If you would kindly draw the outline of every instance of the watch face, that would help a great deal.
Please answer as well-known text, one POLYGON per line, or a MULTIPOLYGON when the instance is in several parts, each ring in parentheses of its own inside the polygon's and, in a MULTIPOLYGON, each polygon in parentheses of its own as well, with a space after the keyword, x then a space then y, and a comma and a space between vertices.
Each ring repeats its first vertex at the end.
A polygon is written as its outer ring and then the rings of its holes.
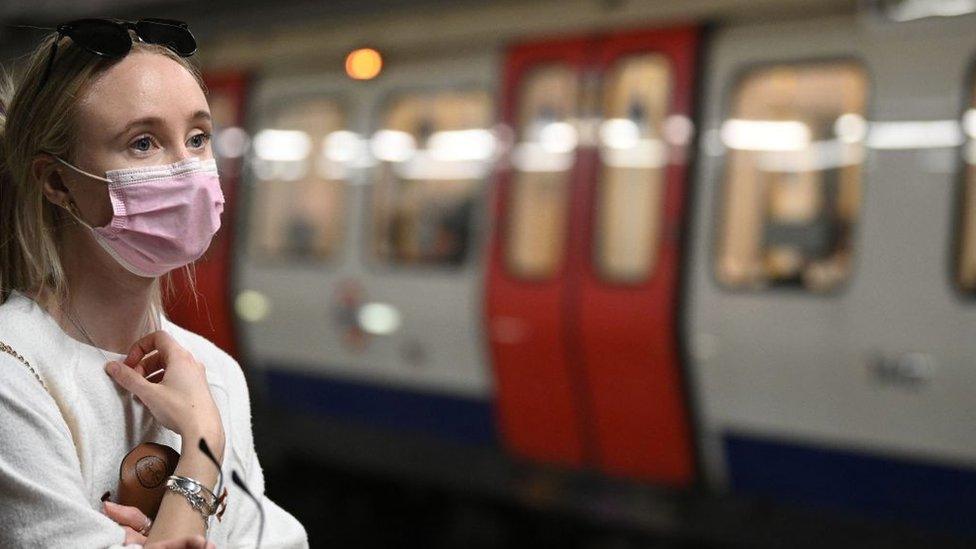
POLYGON ((198 490, 198 486, 191 479, 183 478, 173 478, 175 484, 182 489, 188 492, 193 493, 198 490))

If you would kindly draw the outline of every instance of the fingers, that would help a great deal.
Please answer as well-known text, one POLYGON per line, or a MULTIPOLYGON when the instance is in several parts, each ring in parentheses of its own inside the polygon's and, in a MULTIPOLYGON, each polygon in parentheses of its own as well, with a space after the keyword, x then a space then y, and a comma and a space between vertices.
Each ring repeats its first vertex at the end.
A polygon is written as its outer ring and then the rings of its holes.
POLYGON ((145 545, 145 549, 215 549, 213 542, 207 542, 203 536, 198 535, 190 537, 161 541, 145 545))
POLYGON ((153 383, 158 383, 162 381, 162 377, 165 372, 165 368, 160 368, 151 372, 144 378, 153 383))
POLYGON ((148 520, 140 510, 134 507, 124 506, 108 501, 104 501, 104 511, 107 516, 123 527, 125 534, 125 544, 145 544, 147 540, 146 536, 139 532, 147 525, 148 520))
POLYGON ((145 545, 147 541, 147 537, 137 532, 130 527, 124 526, 123 528, 125 532, 125 545, 145 545))
POLYGON ((160 352, 154 351, 143 358, 133 369, 142 377, 154 383, 158 382, 162 379, 161 375, 167 366, 162 360, 160 352))
POLYGON ((146 380, 132 368, 122 363, 113 360, 106 365, 105 370, 114 381, 131 393, 138 397, 145 403, 147 397, 153 390, 157 388, 152 382, 146 380))
POLYGON ((197 549, 208 549, 214 546, 212 542, 208 543, 203 536, 195 536, 190 539, 187 545, 188 548, 197 549))
POLYGON ((132 345, 128 354, 123 362, 132 368, 139 363, 146 355, 155 350, 159 350, 163 360, 172 355, 185 352, 173 338, 169 334, 162 330, 158 330, 147 335, 141 338, 132 345))
POLYGON ((199 535, 187 539, 187 544, 184 546, 188 549, 215 549, 215 546, 213 542, 207 542, 204 537, 199 535))
POLYGON ((122 526, 127 526, 138 532, 147 526, 148 520, 146 516, 136 507, 122 505, 114 503, 110 501, 104 501, 104 511, 106 515, 117 523, 122 526))
MULTIPOLYGON (((165 371, 166 366, 163 362, 159 351, 155 350, 144 356, 142 360, 131 369, 141 377, 153 383, 159 383, 162 379, 162 375, 165 371)), ((108 371, 107 364, 106 371, 108 371)))

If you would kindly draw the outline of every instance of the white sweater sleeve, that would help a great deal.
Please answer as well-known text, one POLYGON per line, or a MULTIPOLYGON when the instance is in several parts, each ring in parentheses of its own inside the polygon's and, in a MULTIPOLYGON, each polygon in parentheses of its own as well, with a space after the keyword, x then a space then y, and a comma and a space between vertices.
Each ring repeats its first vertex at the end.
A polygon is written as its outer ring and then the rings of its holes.
MULTIPOLYGON (((294 517, 271 500, 264 494, 265 486, 264 475, 255 450, 253 438, 250 401, 247 386, 239 367, 234 363, 231 383, 233 393, 237 395, 234 421, 242 436, 236 441, 235 450, 242 454, 240 460, 246 470, 238 471, 250 491, 261 503, 265 518, 265 523, 261 543, 262 549, 304 549, 309 547, 306 530, 294 517)), ((256 505, 244 494, 237 490, 234 504, 238 506, 235 528, 230 537, 232 548, 253 549, 257 540, 260 523, 260 514, 256 505)))
POLYGON ((125 531, 88 502, 84 491, 79 462, 69 430, 54 400, 21 362, 6 354, 0 353, 0 547, 54 547, 119 548, 124 543, 125 531))

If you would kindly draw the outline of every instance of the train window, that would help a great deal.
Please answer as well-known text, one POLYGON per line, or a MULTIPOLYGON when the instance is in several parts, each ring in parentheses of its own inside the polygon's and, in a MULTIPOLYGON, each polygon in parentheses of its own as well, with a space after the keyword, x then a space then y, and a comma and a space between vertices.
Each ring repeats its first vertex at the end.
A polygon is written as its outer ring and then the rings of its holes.
POLYGON ((287 106, 275 113, 253 140, 255 184, 252 208, 254 219, 250 241, 253 252, 264 257, 289 260, 326 259, 336 253, 342 240, 344 184, 348 168, 342 161, 341 151, 336 151, 337 143, 345 134, 343 113, 338 102, 330 99, 319 98, 284 102, 287 106))
POLYGON ((719 133, 727 152, 720 244, 716 266, 718 280, 731 288, 794 287, 813 292, 825 292, 835 288, 849 276, 852 260, 852 231, 860 209, 862 168, 866 129, 865 114, 868 80, 863 67, 851 61, 776 66, 754 70, 739 81, 732 105, 732 118, 724 122, 719 133))
POLYGON ((562 262, 567 221, 569 178, 575 156, 577 133, 573 120, 578 114, 578 74, 568 66, 547 66, 535 70, 526 77, 519 94, 517 142, 512 152, 513 180, 509 210, 509 225, 507 229, 506 258, 510 270, 518 276, 526 278, 545 278, 555 274, 562 262))
POLYGON ((968 138, 964 156, 966 161, 964 185, 962 196, 960 234, 958 239, 957 272, 956 276, 958 287, 967 294, 976 295, 976 90, 975 88, 971 100, 971 106, 963 116, 963 127, 968 138))
POLYGON ((468 255, 474 220, 474 209, 495 154, 495 140, 490 128, 493 118, 493 105, 489 93, 483 90, 451 90, 400 94, 387 104, 382 129, 374 133, 371 142, 372 153, 379 160, 373 192, 373 252, 379 258, 390 263, 420 265, 461 265, 468 255))
POLYGON ((611 68, 604 80, 603 99, 604 119, 599 128, 601 166, 597 190, 596 228, 594 252, 597 266, 605 279, 620 282, 635 282, 646 278, 652 270, 658 246, 660 221, 665 182, 664 169, 668 162, 667 147, 663 137, 671 84, 670 66, 666 58, 659 54, 645 54, 623 59, 611 68))

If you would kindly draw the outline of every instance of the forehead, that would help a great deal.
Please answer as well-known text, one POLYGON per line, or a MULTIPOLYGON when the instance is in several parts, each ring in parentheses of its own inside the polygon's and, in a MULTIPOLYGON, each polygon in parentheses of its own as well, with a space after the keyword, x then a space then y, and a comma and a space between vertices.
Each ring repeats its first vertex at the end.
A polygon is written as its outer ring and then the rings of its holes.
POLYGON ((209 111, 204 93, 190 72, 177 62, 163 55, 146 52, 133 52, 95 78, 79 100, 78 107, 78 119, 83 129, 109 131, 141 117, 154 116, 173 123, 183 123, 195 112, 201 110, 209 111))

